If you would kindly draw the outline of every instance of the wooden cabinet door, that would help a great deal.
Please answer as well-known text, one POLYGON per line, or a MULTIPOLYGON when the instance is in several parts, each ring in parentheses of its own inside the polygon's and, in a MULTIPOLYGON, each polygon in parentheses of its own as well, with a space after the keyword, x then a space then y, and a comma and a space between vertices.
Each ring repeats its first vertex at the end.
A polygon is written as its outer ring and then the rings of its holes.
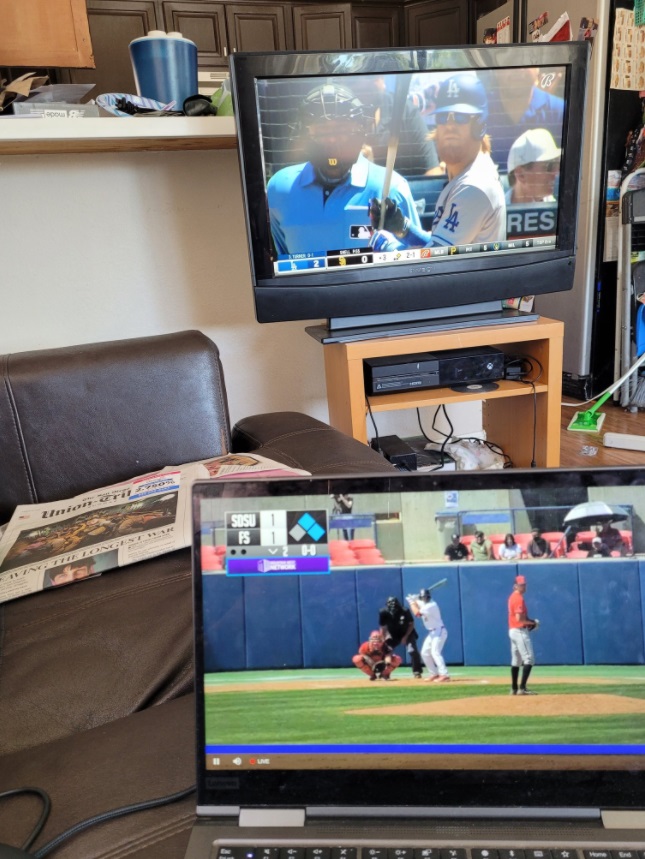
POLYGON ((169 32, 179 32, 185 37, 196 43, 198 51, 198 66, 227 66, 228 47, 226 29, 225 7, 222 3, 208 2, 184 2, 180 0, 163 1, 162 5, 165 29, 169 32))
POLYGON ((379 5, 352 6, 352 44, 355 49, 366 49, 388 47, 397 47, 401 45, 401 14, 399 8, 393 6, 379 5))
POLYGON ((411 4, 405 8, 407 45, 428 47, 446 45, 458 45, 467 44, 469 35, 468 6, 468 0, 426 0, 426 2, 411 4))
POLYGON ((145 35, 149 30, 161 27, 161 22, 157 20, 155 3, 151 0, 88 0, 87 6, 90 30, 96 64, 96 69, 91 71, 72 69, 62 76, 63 82, 82 83, 95 83, 95 88, 88 94, 91 99, 103 93, 116 92, 136 94, 133 70, 128 48, 130 41, 145 35))
POLYGON ((294 40, 295 50, 316 50, 323 51, 330 50, 347 49, 352 47, 352 34, 351 11, 349 4, 336 4, 332 5, 313 4, 309 5, 293 5, 294 40))
POLYGON ((283 4, 230 4, 225 5, 229 50, 234 51, 271 51, 293 49, 293 35, 290 6, 283 4))
POLYGON ((0 0, 0 66, 34 67, 44 66, 93 68, 94 64, 85 0, 0 0))

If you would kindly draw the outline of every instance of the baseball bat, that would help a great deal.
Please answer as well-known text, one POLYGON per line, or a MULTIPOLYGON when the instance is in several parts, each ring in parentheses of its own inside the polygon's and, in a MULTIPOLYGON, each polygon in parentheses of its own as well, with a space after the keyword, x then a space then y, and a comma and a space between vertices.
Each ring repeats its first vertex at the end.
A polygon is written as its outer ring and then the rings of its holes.
POLYGON ((378 229, 383 230, 385 215, 385 200, 389 195, 392 175, 400 138, 400 129, 408 94, 409 80, 406 76, 400 75, 396 82, 390 127, 390 134, 387 149, 385 171, 381 200, 381 210, 378 229))
POLYGON ((447 584, 448 579, 447 578, 443 578, 436 582, 427 589, 431 591, 431 592, 434 590, 447 584))

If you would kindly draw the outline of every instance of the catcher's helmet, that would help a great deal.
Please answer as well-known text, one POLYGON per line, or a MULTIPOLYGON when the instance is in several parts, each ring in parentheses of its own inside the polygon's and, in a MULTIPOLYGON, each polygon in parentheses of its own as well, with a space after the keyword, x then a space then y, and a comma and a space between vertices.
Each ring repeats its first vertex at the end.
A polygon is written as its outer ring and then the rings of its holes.
POLYGON ((383 636, 380 630, 372 630, 374 631, 370 632, 369 639, 372 640, 382 640, 383 636))
POLYGON ((461 73, 450 77, 440 83, 434 114, 457 113, 468 114, 479 118, 478 136, 483 137, 485 130, 485 125, 488 115, 488 101, 486 91, 480 80, 473 73, 461 73))
POLYGON ((427 588, 423 588, 419 591, 419 595, 421 599, 425 602, 426 602, 430 601, 431 597, 431 591, 427 588))
POLYGON ((325 83, 314 88, 306 95, 300 107, 299 117, 302 127, 315 123, 339 119, 354 120, 364 120, 365 116, 363 103, 350 89, 342 85, 331 83, 325 83))

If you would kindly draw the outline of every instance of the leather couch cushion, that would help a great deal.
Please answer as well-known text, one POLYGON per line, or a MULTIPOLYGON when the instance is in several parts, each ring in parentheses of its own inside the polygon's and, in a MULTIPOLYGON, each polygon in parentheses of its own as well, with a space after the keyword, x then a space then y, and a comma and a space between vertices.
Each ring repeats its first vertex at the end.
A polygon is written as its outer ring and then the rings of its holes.
POLYGON ((50 589, 0 606, 0 755, 76 733, 184 694, 193 688, 191 565, 190 550, 186 549, 105 573, 101 576, 58 589, 50 589))
MULTIPOLYGON (((194 696, 190 694, 114 721, 108 724, 25 751, 0 758, 0 792, 31 785, 46 790, 52 801, 51 814, 44 830, 32 849, 38 849, 72 826, 97 814, 128 805, 169 795, 183 790, 195 784, 194 747, 194 696)), ((55 853, 56 859, 118 858, 136 855, 137 859, 182 859, 195 815, 196 799, 194 795, 165 807, 134 813, 116 820, 100 823, 62 843, 55 853)), ((24 842, 38 819, 41 805, 35 796, 21 796, 2 800, 0 815, 0 842, 18 846, 24 842)))

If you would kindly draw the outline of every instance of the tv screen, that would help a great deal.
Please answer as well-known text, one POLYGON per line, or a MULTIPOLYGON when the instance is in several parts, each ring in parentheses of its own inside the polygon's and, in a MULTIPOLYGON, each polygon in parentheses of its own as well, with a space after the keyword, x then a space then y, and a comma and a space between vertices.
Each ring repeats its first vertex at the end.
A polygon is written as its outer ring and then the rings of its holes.
POLYGON ((575 42, 522 45, 424 48, 328 53, 303 52, 237 53, 230 58, 256 314, 259 322, 327 319, 329 329, 361 337, 438 317, 438 325, 484 320, 507 299, 571 289, 573 279, 588 44, 575 42))

